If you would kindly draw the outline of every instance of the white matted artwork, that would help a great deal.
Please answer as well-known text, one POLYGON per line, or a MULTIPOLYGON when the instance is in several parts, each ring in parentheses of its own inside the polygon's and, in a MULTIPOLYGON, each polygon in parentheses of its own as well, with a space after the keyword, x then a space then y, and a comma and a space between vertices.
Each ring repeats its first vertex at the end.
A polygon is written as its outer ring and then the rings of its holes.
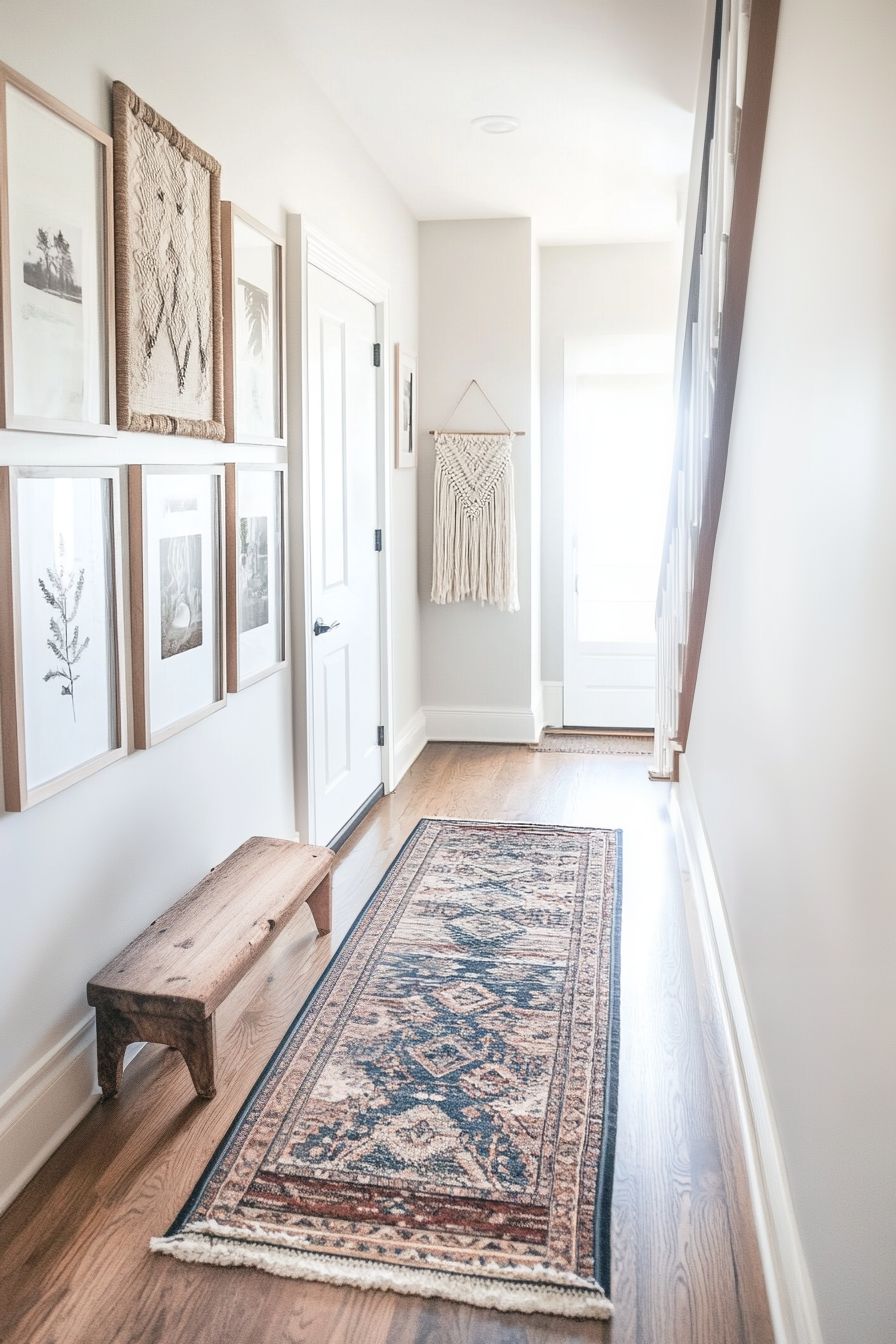
POLYGON ((0 658, 0 698, 2 702, 5 802, 8 811, 21 811, 127 753, 127 739, 124 683, 123 590, 120 517, 120 468, 0 468, 0 619, 3 629, 0 658))
POLYGON ((113 85, 113 128, 116 189, 114 203, 116 282, 118 424, 119 428, 223 440, 223 348, 220 231, 220 165, 119 81, 113 85))
POLYGON ((152 746, 224 705, 223 467, 132 466, 130 470, 129 510, 131 541, 131 617, 133 658, 135 743, 139 748, 152 746))
POLYGON ((0 382, 0 423, 3 427, 96 435, 115 434, 112 334, 112 142, 109 136, 8 68, 0 65, 0 286, 2 293, 3 378, 0 382))
POLYGON ((229 465, 227 469, 227 529, 228 691, 238 691, 286 666, 286 568, 285 545, 286 465, 258 465, 229 465))
POLYGON ((395 466, 399 469, 416 467, 417 457, 416 445, 418 392, 417 385, 417 355, 395 344, 395 381, 394 404, 395 432, 395 466))
POLYGON ((283 343, 283 304, 284 240, 230 202, 222 202, 222 252, 224 283, 225 413, 226 439, 230 442, 279 445, 284 443, 283 343))

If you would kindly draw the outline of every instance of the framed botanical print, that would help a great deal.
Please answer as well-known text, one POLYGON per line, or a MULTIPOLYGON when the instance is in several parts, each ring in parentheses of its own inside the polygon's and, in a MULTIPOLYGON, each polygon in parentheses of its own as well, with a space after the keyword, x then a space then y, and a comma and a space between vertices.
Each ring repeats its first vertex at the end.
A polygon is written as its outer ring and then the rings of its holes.
POLYGON ((222 257, 224 282, 225 416, 227 442, 282 445, 285 441, 283 359, 283 326, 284 240, 228 201, 222 203, 222 257))
POLYGON ((267 465, 230 465, 226 466, 228 670, 228 691, 236 692, 286 666, 286 557, 285 550, 286 468, 284 464, 267 465))
POLYGON ((134 697, 134 737, 137 748, 151 747, 220 708, 225 704, 223 466, 130 466, 129 493, 131 628, 134 697))
POLYGON ((116 353, 118 428, 221 440, 224 436, 223 405, 223 346, 220 217, 220 165, 119 81, 113 85, 114 205, 116 286, 116 353))
POLYGON ((416 467, 417 458, 416 442, 417 426, 417 356, 395 344, 395 381, 394 404, 395 436, 395 466, 400 469, 416 467))
POLYGON ((54 468, 4 467, 0 469, 0 710, 2 718, 5 805, 8 811, 22 811, 127 754, 127 710, 124 663, 124 623, 120 468, 54 468))
POLYGON ((5 65, 0 64, 0 287, 2 366, 0 373, 0 428, 111 436, 115 431, 112 222, 112 138, 5 65))

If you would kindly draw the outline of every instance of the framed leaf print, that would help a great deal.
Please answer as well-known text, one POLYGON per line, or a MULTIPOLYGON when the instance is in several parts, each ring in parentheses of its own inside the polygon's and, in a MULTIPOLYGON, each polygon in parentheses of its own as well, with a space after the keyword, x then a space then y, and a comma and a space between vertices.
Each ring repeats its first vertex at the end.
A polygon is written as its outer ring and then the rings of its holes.
POLYGON ((0 673, 5 804, 8 811, 22 811, 125 755, 128 749, 124 657, 123 572, 121 534, 121 468, 5 467, 0 468, 0 673))
POLYGON ((129 471, 129 497, 131 628, 134 695, 134 735, 137 748, 149 748, 223 707, 225 699, 223 484, 223 466, 130 466, 129 471))
POLYGON ((395 344, 395 381, 394 404, 395 434, 395 466, 399 469, 416 467, 417 457, 416 445, 418 392, 417 385, 417 356, 395 344))
POLYGON ((113 319, 112 197, 112 140, 103 131, 4 65, 0 64, 0 289, 2 365, 0 376, 0 427, 71 434, 114 435, 115 396, 113 319))
POLYGON ((234 693, 286 666, 286 560, 285 549, 286 465, 274 465, 226 466, 228 646, 227 650, 228 690, 234 693))
POLYGON ((230 202, 222 203, 222 249, 224 284, 225 406, 226 441, 240 443, 282 445, 285 441, 283 359, 283 326, 284 240, 230 202))
POLYGON ((115 234, 118 426, 122 429, 222 440, 224 436, 223 407, 223 350, 220 230, 220 165, 119 81, 113 85, 113 129, 115 184, 114 212, 115 234))

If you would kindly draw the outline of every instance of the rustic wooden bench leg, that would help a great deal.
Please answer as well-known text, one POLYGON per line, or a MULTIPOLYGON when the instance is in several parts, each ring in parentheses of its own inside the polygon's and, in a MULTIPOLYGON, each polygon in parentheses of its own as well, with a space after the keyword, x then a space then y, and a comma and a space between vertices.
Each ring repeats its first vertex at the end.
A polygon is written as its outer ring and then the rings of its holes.
POLYGON ((312 914, 319 934, 322 935, 330 932, 332 927, 332 891, 331 876, 329 872, 308 899, 307 904, 312 914))
POLYGON ((113 1009, 97 1005, 96 1012, 97 1074, 104 1101, 116 1096, 121 1084, 124 1054, 127 1046, 135 1039, 129 1021, 113 1009))
POLYGON ((200 1098, 211 1099, 216 1094, 215 1067, 216 1036, 214 1013, 202 1022, 184 1021, 184 1033, 179 1047, 189 1069, 196 1091, 200 1098))

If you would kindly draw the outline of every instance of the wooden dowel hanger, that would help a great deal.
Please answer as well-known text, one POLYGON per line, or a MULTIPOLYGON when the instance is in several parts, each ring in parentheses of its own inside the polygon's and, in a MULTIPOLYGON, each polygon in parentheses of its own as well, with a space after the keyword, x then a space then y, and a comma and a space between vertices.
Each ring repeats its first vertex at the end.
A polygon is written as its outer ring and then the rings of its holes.
POLYGON ((511 429, 486 393, 477 379, 473 377, 468 384, 448 418, 445 426, 447 426, 474 385, 505 427, 501 430, 474 430, 452 431, 447 428, 429 430, 430 437, 440 433, 454 432, 472 434, 478 436, 502 436, 509 433, 511 437, 525 437, 526 432, 511 429))

